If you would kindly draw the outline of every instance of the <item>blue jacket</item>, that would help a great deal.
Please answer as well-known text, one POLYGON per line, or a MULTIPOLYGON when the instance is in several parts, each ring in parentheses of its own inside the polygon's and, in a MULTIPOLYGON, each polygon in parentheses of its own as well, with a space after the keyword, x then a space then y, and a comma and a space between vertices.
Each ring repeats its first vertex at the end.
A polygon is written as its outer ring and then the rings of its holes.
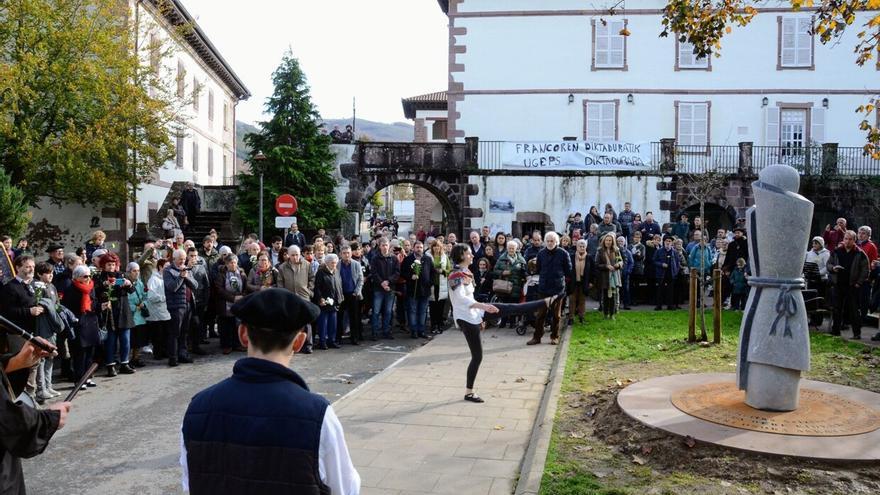
POLYGON ((563 249, 558 247, 552 251, 545 248, 540 250, 537 254, 536 258, 537 262, 537 272, 540 276, 538 287, 539 293, 547 295, 555 295, 561 293, 565 288, 565 278, 571 274, 572 268, 570 254, 563 249))
POLYGON ((523 257, 527 262, 536 257, 543 248, 539 246, 534 246, 533 244, 529 244, 523 252, 523 257))
POLYGON ((174 309, 187 308, 185 284, 194 292, 199 286, 193 277, 191 272, 187 278, 180 277, 180 273, 175 266, 167 266, 163 272, 163 278, 166 301, 166 306, 169 311, 174 309))
POLYGON ((632 273, 634 266, 634 259, 631 251, 625 248, 621 250, 621 255, 624 264, 622 274, 628 276, 632 273))
POLYGON ((655 251, 654 258, 655 275, 657 279, 663 279, 665 270, 662 265, 666 262, 671 268, 671 275, 673 279, 679 274, 680 266, 678 256, 674 248, 670 248, 668 252, 663 246, 655 251))
POLYGON ((311 393, 302 378, 289 368, 259 358, 242 358, 235 363, 232 376, 198 393, 192 400, 184 417, 182 431, 186 451, 190 490, 192 494, 275 493, 292 493, 312 495, 330 494, 329 488, 321 482, 318 470, 319 448, 323 419, 329 403, 321 396, 311 393))
POLYGON ((697 269, 699 273, 704 274, 712 269, 714 254, 708 245, 703 249, 702 264, 700 262, 700 257, 701 251, 699 243, 690 250, 688 260, 688 266, 697 269))

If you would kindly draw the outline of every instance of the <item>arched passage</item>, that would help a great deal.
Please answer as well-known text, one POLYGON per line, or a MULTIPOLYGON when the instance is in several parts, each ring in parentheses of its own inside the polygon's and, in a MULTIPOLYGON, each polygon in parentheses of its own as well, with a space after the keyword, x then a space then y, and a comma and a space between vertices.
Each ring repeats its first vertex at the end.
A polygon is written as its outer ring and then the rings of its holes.
POLYGON ((481 216, 483 211, 469 208, 469 196, 478 194, 478 186, 468 184, 466 175, 456 171, 425 171, 409 168, 384 169, 380 168, 360 167, 355 163, 341 166, 342 176, 349 180, 349 190, 346 196, 346 209, 363 214, 367 209, 370 200, 375 193, 396 184, 411 184, 424 190, 435 198, 441 207, 445 225, 444 232, 454 232, 461 236, 465 218, 481 216))
MULTIPOLYGON (((712 202, 704 202, 705 224, 714 238, 715 229, 723 228, 729 230, 735 226, 736 218, 736 211, 733 207, 712 202)), ((699 203, 694 203, 677 214, 674 220, 677 221, 678 217, 681 213, 687 213, 692 225, 694 218, 700 215, 700 207, 699 203)))
POLYGON ((378 181, 364 190, 360 203, 359 214, 367 222, 376 217, 386 219, 395 217, 400 227, 398 235, 407 235, 410 231, 415 232, 422 226, 428 232, 436 231, 442 233, 457 232, 460 227, 458 220, 459 215, 458 206, 450 202, 450 195, 446 194, 435 185, 421 181, 404 180, 378 181), (380 205, 373 202, 378 192, 380 205), (411 186, 401 190, 400 186, 411 186), (394 205, 388 204, 389 201, 395 201, 394 205), (395 194, 388 194, 393 190, 395 194))

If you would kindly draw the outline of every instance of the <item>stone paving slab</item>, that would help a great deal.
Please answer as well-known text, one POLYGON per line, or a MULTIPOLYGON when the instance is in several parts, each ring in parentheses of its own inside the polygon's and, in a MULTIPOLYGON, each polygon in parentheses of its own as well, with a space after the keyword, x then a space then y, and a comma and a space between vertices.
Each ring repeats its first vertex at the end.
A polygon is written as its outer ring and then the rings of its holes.
POLYGON ((518 336, 510 329, 491 329, 483 332, 483 359, 475 386, 475 391, 487 401, 482 404, 464 402, 465 375, 470 356, 464 337, 457 329, 451 328, 395 366, 335 403, 334 408, 342 423, 354 463, 362 478, 362 493, 366 495, 401 495, 416 494, 497 495, 513 493, 557 347, 549 345, 549 339, 539 346, 525 346, 529 336, 518 336))

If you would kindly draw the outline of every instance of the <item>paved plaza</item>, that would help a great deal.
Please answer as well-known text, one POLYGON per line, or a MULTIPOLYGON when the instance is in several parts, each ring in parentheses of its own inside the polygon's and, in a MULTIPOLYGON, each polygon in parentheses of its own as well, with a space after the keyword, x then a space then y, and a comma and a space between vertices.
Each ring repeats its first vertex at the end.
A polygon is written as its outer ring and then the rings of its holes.
POLYGON ((525 346, 528 336, 519 336, 511 329, 491 329, 483 332, 484 357, 474 390, 487 401, 481 405, 463 401, 466 368, 470 358, 464 338, 458 330, 452 328, 334 405, 345 429, 347 441, 356 467, 362 478, 362 493, 367 495, 452 494, 507 494, 512 493, 526 451, 557 348, 546 343, 536 346, 525 346))

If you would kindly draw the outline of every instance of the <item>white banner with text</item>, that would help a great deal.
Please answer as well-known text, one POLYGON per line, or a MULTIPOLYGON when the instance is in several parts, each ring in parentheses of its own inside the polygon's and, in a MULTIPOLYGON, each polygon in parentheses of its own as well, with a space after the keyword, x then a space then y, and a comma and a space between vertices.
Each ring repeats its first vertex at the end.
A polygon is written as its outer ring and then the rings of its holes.
POLYGON ((511 141, 502 143, 502 168, 510 170, 565 170, 598 171, 625 170, 646 171, 652 169, 651 143, 634 143, 609 141, 517 142, 511 141))

